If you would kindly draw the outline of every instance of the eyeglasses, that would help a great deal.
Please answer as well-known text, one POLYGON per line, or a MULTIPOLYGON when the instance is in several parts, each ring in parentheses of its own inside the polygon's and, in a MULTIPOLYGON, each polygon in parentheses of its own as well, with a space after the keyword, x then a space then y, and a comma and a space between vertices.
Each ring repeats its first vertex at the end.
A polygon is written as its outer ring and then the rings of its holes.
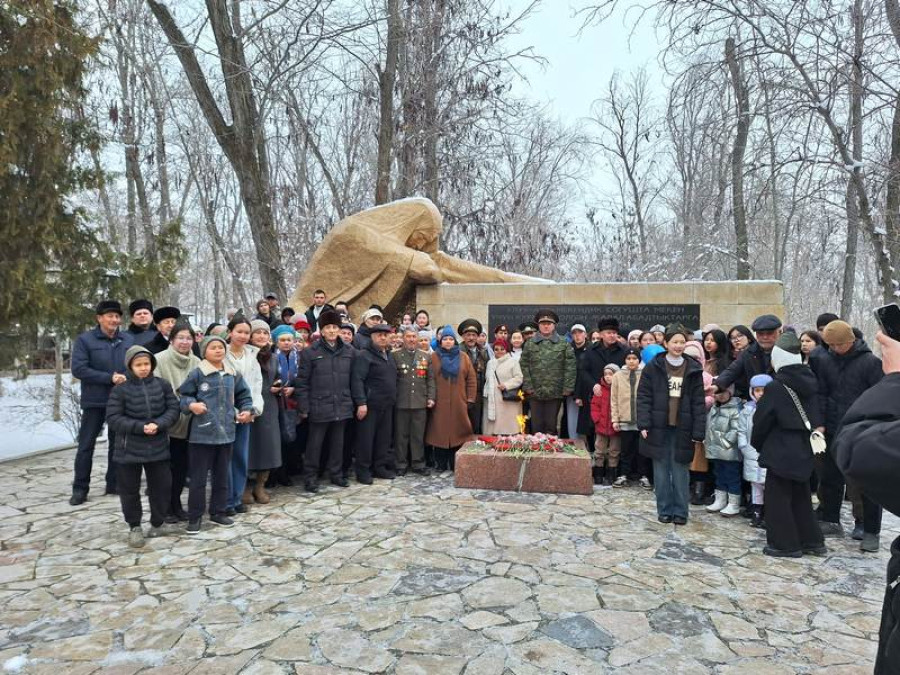
POLYGON ((739 341, 744 340, 748 339, 745 335, 739 334, 730 338, 731 343, 741 342, 739 341))

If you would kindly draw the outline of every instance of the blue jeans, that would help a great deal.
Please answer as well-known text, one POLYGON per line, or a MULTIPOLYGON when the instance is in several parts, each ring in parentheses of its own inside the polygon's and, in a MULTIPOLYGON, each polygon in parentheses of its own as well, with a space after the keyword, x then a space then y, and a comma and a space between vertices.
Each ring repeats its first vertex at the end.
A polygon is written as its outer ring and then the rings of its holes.
POLYGON ((653 459, 654 481, 658 515, 665 516, 688 518, 689 490, 689 481, 690 477, 689 464, 681 464, 675 460, 675 451, 678 438, 678 431, 674 428, 667 428, 665 433, 663 458, 653 459))
POLYGON ((234 508, 241 504, 243 492, 246 486, 248 475, 250 424, 236 424, 235 437, 231 459, 228 486, 228 492, 227 507, 234 508))
POLYGON ((736 495, 742 494, 741 493, 742 462, 738 461, 717 460, 713 460, 715 476, 715 486, 717 490, 723 490, 729 494, 736 495))

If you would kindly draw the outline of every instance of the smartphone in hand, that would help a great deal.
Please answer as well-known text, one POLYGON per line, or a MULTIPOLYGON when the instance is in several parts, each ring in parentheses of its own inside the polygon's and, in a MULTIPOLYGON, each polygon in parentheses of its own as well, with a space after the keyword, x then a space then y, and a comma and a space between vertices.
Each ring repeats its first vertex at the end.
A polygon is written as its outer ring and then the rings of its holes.
POLYGON ((900 341, 900 307, 895 303, 891 303, 878 308, 874 311, 876 319, 884 333, 893 340, 900 341))

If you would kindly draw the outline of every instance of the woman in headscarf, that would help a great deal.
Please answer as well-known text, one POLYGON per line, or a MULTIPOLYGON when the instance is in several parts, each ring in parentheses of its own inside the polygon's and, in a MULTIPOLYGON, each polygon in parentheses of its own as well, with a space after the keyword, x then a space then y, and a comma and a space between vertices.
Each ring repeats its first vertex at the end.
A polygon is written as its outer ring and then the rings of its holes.
POLYGON ((436 469, 440 472, 454 469, 456 449, 472 438, 472 429, 468 414, 468 406, 475 403, 477 382, 475 370, 468 356, 461 351, 453 328, 448 325, 443 328, 440 341, 431 357, 436 383, 436 402, 428 421, 425 443, 435 448, 436 469))

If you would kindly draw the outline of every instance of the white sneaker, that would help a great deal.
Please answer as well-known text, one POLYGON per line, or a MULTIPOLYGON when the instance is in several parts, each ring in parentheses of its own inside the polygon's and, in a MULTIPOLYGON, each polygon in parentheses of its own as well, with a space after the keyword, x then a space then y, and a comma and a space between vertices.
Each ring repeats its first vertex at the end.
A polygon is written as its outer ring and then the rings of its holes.
POLYGON ((706 511, 712 513, 722 511, 728 504, 729 495, 726 491, 717 489, 715 492, 715 501, 706 507, 706 511))
POLYGON ((652 490, 653 487, 648 477, 642 475, 639 482, 641 488, 647 490, 652 490))
POLYGON ((130 547, 139 548, 144 546, 145 540, 141 526, 131 528, 128 538, 128 544, 130 547))
POLYGON ((615 480, 612 485, 615 488, 622 488, 627 487, 628 481, 626 476, 622 475, 615 480))
POLYGON ((739 494, 727 494, 727 505, 719 511, 720 515, 727 517, 739 515, 740 511, 740 500, 741 498, 739 494))

